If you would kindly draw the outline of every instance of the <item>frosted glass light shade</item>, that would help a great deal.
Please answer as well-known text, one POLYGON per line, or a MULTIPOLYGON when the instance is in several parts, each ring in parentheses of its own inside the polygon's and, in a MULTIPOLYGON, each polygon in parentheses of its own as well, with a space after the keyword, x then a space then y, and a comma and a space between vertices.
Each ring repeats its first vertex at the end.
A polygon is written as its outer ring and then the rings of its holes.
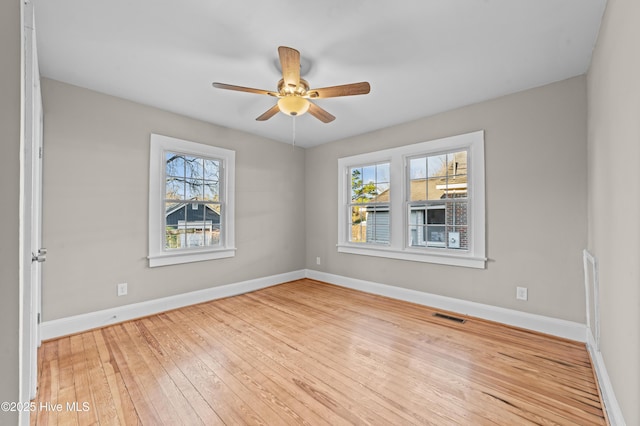
POLYGON ((281 112, 291 116, 296 116, 304 114, 309 108, 309 102, 307 99, 297 96, 286 96, 279 99, 277 104, 281 112))

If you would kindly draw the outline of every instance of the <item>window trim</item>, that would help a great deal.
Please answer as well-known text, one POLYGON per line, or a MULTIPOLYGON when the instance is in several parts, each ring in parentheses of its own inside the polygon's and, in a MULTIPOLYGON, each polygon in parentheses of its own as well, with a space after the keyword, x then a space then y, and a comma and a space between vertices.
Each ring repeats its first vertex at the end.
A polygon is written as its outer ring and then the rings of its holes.
POLYGON ((396 259, 484 269, 486 265, 485 193, 484 130, 393 148, 346 157, 338 158, 338 252, 396 259), (414 248, 408 246, 408 209, 411 203, 407 201, 407 163, 409 158, 421 155, 431 155, 441 152, 449 152, 462 149, 468 150, 467 173, 469 177, 468 200, 468 249, 464 251, 453 249, 429 247, 414 248), (378 163, 384 161, 390 161, 390 241, 388 245, 350 243, 348 236, 348 210, 350 183, 349 169, 357 165, 378 163))
POLYGON ((152 133, 150 138, 149 207, 149 253, 148 257, 150 267, 154 267, 233 257, 236 251, 235 244, 234 220, 235 216, 235 151, 180 139, 152 133), (221 160, 221 181, 220 191, 222 198, 221 220, 222 226, 220 244, 214 247, 205 247, 178 249, 168 251, 164 250, 164 205, 165 183, 165 154, 168 151, 203 157, 215 158, 221 160))

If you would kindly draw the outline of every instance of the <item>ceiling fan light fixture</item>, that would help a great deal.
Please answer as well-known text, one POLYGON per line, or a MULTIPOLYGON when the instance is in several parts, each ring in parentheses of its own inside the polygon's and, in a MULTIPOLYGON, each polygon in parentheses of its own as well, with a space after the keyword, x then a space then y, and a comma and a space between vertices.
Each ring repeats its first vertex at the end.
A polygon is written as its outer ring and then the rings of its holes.
POLYGON ((214 82, 213 87, 223 89, 271 96, 279 99, 275 105, 256 118, 257 121, 265 121, 271 118, 279 112, 295 117, 304 114, 308 111, 310 115, 324 123, 330 123, 336 118, 316 104, 307 99, 317 99, 368 94, 370 90, 369 82, 362 82, 319 88, 310 90, 308 82, 301 77, 301 60, 299 51, 282 45, 278 49, 279 61, 281 66, 282 78, 278 83, 276 92, 265 90, 214 82))
POLYGON ((285 96, 279 99, 277 104, 281 112, 291 116, 298 116, 303 114, 307 112, 309 108, 310 104, 308 100, 299 96, 285 96))

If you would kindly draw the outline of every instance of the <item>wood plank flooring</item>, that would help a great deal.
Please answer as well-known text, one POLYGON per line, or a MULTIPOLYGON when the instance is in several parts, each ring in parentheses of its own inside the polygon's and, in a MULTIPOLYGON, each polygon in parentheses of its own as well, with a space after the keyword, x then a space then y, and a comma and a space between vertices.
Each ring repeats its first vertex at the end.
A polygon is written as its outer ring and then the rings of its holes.
POLYGON ((585 345, 470 318, 463 324, 433 316, 434 309, 346 289, 306 279, 280 285, 243 295, 222 299, 47 342, 40 348, 39 387, 32 425, 188 425, 249 424, 272 425, 335 425, 358 424, 387 425, 421 424, 432 425, 596 425, 607 424, 585 345))

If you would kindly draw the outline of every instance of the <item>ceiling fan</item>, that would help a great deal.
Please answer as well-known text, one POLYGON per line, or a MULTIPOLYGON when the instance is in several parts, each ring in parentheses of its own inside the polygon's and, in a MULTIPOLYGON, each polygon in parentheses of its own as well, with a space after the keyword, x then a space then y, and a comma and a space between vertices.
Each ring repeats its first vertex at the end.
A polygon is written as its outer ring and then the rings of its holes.
POLYGON ((276 91, 270 91, 214 82, 213 87, 217 88, 272 96, 278 99, 278 103, 255 119, 259 121, 266 121, 279 112, 292 116, 298 116, 307 112, 324 123, 332 122, 336 118, 322 108, 310 101, 310 99, 317 99, 365 94, 370 93, 370 86, 368 82, 362 82, 314 89, 310 89, 308 82, 300 77, 300 53, 295 49, 281 45, 278 50, 283 77, 278 83, 276 91))

